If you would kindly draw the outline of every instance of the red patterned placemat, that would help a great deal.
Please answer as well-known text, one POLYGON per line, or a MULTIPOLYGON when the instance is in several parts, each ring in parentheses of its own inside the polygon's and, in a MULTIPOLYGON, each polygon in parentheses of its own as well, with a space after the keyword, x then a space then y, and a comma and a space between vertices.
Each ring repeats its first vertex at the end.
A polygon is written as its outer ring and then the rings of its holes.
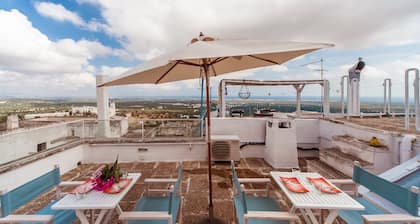
POLYGON ((289 190, 296 193, 305 193, 310 191, 304 187, 296 177, 280 177, 281 180, 288 190, 289 190))
POLYGON ((308 180, 319 190, 324 193, 334 194, 341 193, 341 190, 332 185, 323 177, 311 178, 313 177, 307 177, 308 180))

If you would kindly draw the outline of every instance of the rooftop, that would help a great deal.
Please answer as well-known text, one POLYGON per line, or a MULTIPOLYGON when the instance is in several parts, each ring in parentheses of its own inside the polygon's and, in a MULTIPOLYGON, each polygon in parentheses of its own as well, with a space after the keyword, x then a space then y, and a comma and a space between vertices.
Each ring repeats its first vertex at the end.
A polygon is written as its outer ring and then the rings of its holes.
MULTIPOLYGON (((181 163, 184 169, 182 185, 182 195, 184 198, 182 208, 183 223, 187 224, 200 222, 198 220, 206 218, 208 213, 207 206, 208 199, 207 176, 207 163, 199 161, 181 162, 146 162, 120 163, 121 168, 130 172, 139 172, 143 175, 120 203, 121 208, 125 211, 131 211, 136 203, 140 198, 145 189, 144 179, 152 177, 155 178, 162 178, 177 177, 177 167, 181 163)), ((231 223, 235 220, 233 204, 231 198, 233 192, 232 188, 230 163, 217 163, 213 168, 213 195, 214 199, 215 215, 220 218, 226 223, 231 223)), ((240 161, 237 166, 238 177, 269 177, 269 172, 274 170, 278 171, 280 169, 274 169, 262 159, 258 158, 247 158, 240 161)), ((348 177, 329 166, 314 158, 299 159, 299 164, 301 171, 318 172, 325 177, 330 178, 348 178, 348 177)), ((83 164, 61 176, 63 180, 84 180, 95 170, 103 164, 83 164)), ((21 214, 31 214, 38 210, 50 202, 55 196, 54 192, 50 191, 28 204, 17 210, 16 213, 21 214)), ((281 192, 272 179, 271 192, 277 199, 280 205, 287 210, 290 206, 286 199, 281 192)), ((113 213, 113 223, 117 223, 117 213, 113 213)), ((248 186, 251 188, 259 186, 248 186)))
POLYGON ((410 127, 407 131, 404 126, 404 117, 366 117, 362 118, 358 117, 352 117, 348 119, 346 118, 341 118, 337 120, 339 120, 345 122, 353 123, 359 125, 382 130, 393 132, 406 133, 415 134, 419 134, 419 133, 415 128, 415 118, 410 118, 410 127))

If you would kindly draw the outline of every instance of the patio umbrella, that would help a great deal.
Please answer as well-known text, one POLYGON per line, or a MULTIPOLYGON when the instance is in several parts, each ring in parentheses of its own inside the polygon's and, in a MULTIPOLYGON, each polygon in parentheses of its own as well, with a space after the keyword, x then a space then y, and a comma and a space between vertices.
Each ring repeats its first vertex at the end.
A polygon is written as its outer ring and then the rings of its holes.
POLYGON ((184 47, 176 51, 155 58, 149 61, 147 61, 115 78, 101 84, 97 87, 132 84, 147 83, 152 83, 156 84, 198 78, 202 73, 206 81, 207 128, 208 162, 209 202, 209 209, 210 223, 212 219, 213 204, 212 202, 211 149, 211 129, 209 87, 209 78, 227 73, 266 66, 275 65, 279 65, 291 59, 319 49, 333 47, 333 44, 317 43, 292 42, 272 40, 249 40, 227 39, 217 39, 210 37, 206 37, 201 32, 199 38, 192 39, 190 43, 184 47))

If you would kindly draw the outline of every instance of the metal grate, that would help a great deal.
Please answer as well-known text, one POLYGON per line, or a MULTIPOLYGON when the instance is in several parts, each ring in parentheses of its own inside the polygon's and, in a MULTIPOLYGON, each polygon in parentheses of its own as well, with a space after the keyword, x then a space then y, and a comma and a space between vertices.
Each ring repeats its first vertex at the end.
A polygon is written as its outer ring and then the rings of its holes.
POLYGON ((214 141, 212 144, 212 154, 213 160, 229 160, 230 156, 230 149, 231 149, 230 145, 228 141, 214 141))

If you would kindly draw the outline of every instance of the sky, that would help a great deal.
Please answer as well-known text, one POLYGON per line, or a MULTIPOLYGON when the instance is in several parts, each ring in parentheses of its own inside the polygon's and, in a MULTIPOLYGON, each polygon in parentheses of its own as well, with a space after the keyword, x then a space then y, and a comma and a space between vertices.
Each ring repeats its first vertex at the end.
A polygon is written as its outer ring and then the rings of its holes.
MULTIPOLYGON (((392 93, 395 97, 404 95, 404 71, 408 68, 420 66, 420 0, 387 1, 377 0, 338 1, 334 0, 301 1, 291 0, 233 0, 229 1, 219 0, 204 1, 182 0, 64 0, 60 1, 28 0, 1 0, 0 5, 0 97, 95 97, 95 75, 104 75, 110 78, 120 74, 132 67, 159 55, 173 51, 184 46, 201 32, 217 38, 258 39, 331 43, 335 44, 334 48, 320 50, 297 58, 281 65, 232 73, 212 80, 212 95, 217 94, 218 82, 223 78, 274 80, 319 79, 320 58, 324 60, 325 77, 331 82, 331 96, 339 95, 340 79, 361 56, 367 64, 361 75, 361 96, 383 96, 382 82, 386 78, 392 78, 392 93)), ((185 96, 200 96, 200 83, 198 79, 157 85, 134 85, 109 88, 110 97, 185 96)), ((295 95, 293 87, 249 87, 252 96, 295 95)), ((302 96, 320 96, 320 86, 306 86, 302 96)), ((241 87, 228 88, 229 97, 236 97, 241 87)))

